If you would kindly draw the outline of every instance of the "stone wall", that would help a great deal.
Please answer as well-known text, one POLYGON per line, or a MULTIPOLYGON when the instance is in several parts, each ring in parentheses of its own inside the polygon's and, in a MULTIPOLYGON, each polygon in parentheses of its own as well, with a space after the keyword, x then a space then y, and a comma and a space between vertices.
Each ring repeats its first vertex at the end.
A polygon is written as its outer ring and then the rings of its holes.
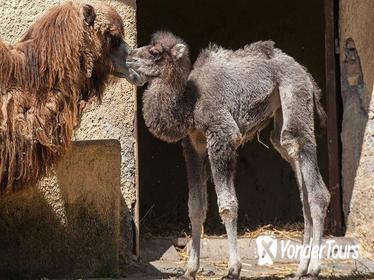
MULTIPOLYGON (((127 248, 126 252, 131 253, 133 236, 132 238, 131 218, 132 208, 135 203, 135 158, 134 154, 135 146, 134 130, 135 94, 135 88, 124 80, 120 80, 109 87, 105 93, 102 105, 93 104, 86 111, 81 123, 80 127, 75 133, 76 140, 99 139, 116 139, 120 141, 122 158, 121 169, 121 183, 123 228, 122 226, 124 244, 127 248)), ((50 7, 65 1, 59 0, 37 0, 33 1, 25 0, 2 0, 0 7, 0 37, 4 40, 13 43, 17 41, 37 17, 41 13, 50 7)), ((125 40, 133 47, 136 43, 136 23, 135 18, 136 0, 112 0, 106 2, 111 4, 121 15, 125 23, 125 40)))
POLYGON ((347 235, 352 235, 358 238, 369 253, 374 254, 374 151, 374 103, 373 94, 374 72, 374 35, 372 31, 374 27, 374 0, 340 0, 340 53, 342 73, 343 123, 342 131, 343 155, 342 177, 343 181, 343 207, 347 228, 347 235), (353 39, 353 43, 346 45, 349 38, 353 39), (364 76, 361 82, 361 75, 364 76))

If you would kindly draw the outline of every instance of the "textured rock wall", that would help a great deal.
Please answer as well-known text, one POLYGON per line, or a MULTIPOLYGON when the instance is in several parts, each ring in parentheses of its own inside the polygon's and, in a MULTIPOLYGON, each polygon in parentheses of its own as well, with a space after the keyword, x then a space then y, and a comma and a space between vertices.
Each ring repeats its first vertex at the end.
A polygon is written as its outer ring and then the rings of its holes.
MULTIPOLYGON (((348 77, 343 69, 346 69, 345 56, 346 51, 345 46, 348 38, 352 38, 361 62, 363 78, 363 87, 347 87, 342 83, 343 113, 342 140, 343 144, 343 206, 347 227, 347 235, 352 235, 358 238, 369 253, 374 254, 374 158, 374 103, 373 94, 374 72, 374 35, 372 31, 374 27, 374 0, 340 0, 340 53, 342 69, 342 81, 348 77)), ((350 81, 355 85, 355 77, 350 81)))
MULTIPOLYGON (((135 146, 135 139, 133 135, 134 128, 135 96, 135 87, 131 86, 126 80, 120 80, 107 88, 102 105, 98 106, 94 104, 87 109, 81 123, 80 127, 75 133, 76 140, 101 139, 116 139, 120 141, 122 158, 121 169, 121 191, 122 195, 123 239, 127 241, 124 244, 127 248, 126 252, 130 252, 132 245, 131 213, 135 200, 135 158, 134 154, 135 146)), ((0 34, 1 38, 9 42, 16 42, 22 35, 39 14, 46 10, 50 7, 65 1, 57 0, 37 0, 33 1, 25 0, 1 0, 0 5, 0 34)), ((125 21, 125 40, 133 47, 136 43, 136 24, 135 20, 136 0, 114 0, 110 1, 104 1, 115 7, 125 21)))

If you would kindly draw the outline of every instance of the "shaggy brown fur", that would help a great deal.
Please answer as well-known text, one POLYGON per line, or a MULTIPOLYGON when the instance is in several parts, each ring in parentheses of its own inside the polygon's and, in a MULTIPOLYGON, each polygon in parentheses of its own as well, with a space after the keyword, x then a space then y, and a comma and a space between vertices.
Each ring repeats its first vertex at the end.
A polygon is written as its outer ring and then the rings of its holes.
POLYGON ((73 129, 80 119, 83 103, 95 97, 101 101, 105 84, 113 70, 113 61, 110 57, 114 50, 121 42, 124 31, 123 22, 115 10, 106 5, 90 1, 89 5, 83 2, 67 2, 51 9, 34 23, 19 42, 12 46, 0 40, 0 194, 16 191, 37 182, 57 160, 61 157, 71 144, 73 129))

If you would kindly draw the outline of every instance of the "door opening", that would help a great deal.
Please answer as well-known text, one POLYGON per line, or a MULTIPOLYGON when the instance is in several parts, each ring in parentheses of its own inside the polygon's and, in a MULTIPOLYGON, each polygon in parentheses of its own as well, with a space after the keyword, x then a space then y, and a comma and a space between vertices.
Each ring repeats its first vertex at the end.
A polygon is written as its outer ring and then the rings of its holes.
MULTIPOLYGON (((277 1, 268 0, 254 1, 240 0, 229 2, 222 0, 184 1, 161 0, 157 1, 137 0, 138 46, 148 44, 152 33, 158 30, 168 30, 183 38, 190 47, 191 62, 195 60, 200 50, 208 46, 210 41, 227 48, 236 49, 254 41, 270 39, 274 40, 277 46, 293 57, 310 71, 325 93, 325 49, 324 0, 306 1, 291 0, 277 1)), ((153 137, 146 128, 142 116, 142 94, 144 89, 138 89, 138 113, 139 173, 140 225, 142 234, 157 236, 174 236, 189 232, 189 224, 187 204, 188 192, 183 155, 180 143, 168 144, 153 137)), ((239 204, 239 216, 238 227, 240 232, 266 224, 283 225, 290 223, 299 223, 303 221, 299 192, 291 168, 272 147, 269 138, 271 126, 261 132, 261 141, 267 143, 269 149, 255 139, 238 150, 238 163, 235 183, 239 204)), ((225 233, 220 220, 213 185, 208 183, 208 202, 209 206, 205 228, 206 234, 215 235, 225 233)), ((321 172, 327 185, 327 155, 326 132, 317 137, 319 144, 319 160, 321 172)))

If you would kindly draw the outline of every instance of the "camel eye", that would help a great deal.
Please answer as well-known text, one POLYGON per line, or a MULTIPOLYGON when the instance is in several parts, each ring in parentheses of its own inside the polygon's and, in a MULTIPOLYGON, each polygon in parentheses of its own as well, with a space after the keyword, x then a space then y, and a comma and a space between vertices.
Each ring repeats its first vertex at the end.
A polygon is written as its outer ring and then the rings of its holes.
POLYGON ((118 47, 121 43, 122 42, 121 38, 120 38, 117 36, 111 36, 110 39, 111 46, 114 48, 118 47))
POLYGON ((154 48, 151 48, 149 51, 154 60, 158 60, 162 57, 161 56, 162 53, 158 50, 154 48))
POLYGON ((116 48, 120 46, 122 42, 122 38, 119 36, 110 34, 108 31, 106 34, 106 38, 108 46, 111 48, 116 48))

